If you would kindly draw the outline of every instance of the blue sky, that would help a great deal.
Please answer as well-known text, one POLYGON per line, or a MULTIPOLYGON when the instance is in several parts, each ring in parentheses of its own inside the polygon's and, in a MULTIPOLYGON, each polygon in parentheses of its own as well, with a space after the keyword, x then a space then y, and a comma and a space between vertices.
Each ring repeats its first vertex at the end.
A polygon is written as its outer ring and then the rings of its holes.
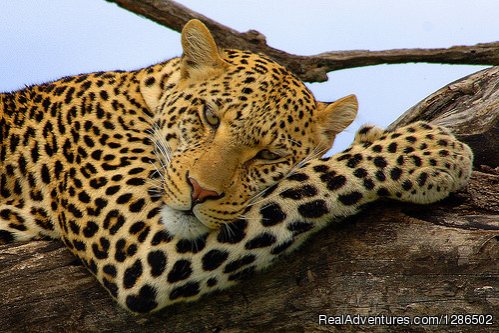
MULTIPOLYGON (((255 29, 266 35, 269 45, 291 53, 310 54, 336 50, 448 47, 454 45, 468 45, 499 40, 499 0, 423 0, 417 1, 327 0, 271 0, 236 1, 224 0, 182 0, 182 4, 239 31, 255 29)), ((53 0, 47 1, 25 0, 0 0, 0 92, 22 88, 26 84, 34 84, 56 79, 62 76, 100 70, 134 69, 146 66, 181 54, 179 34, 131 13, 103 0, 53 0)), ((330 73, 328 82, 308 85, 319 100, 330 101, 351 93, 356 93, 361 104, 358 119, 336 142, 334 152, 344 148, 351 142, 355 130, 362 124, 367 122, 385 126, 410 107, 429 94, 446 84, 486 67, 446 65, 409 64, 405 65, 385 65, 339 71, 330 73)))

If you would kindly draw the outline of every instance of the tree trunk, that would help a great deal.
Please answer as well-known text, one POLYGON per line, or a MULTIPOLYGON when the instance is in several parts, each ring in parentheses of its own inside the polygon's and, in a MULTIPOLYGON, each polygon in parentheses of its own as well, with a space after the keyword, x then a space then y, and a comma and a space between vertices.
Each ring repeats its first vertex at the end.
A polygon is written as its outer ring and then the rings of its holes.
MULTIPOLYGON (((499 328, 499 177, 498 159, 499 68, 495 67, 477 73, 446 86, 411 109, 394 124, 399 126, 418 119, 431 120, 451 127, 461 138, 472 146, 476 153, 476 169, 467 188, 436 204, 425 206, 387 202, 373 204, 362 213, 321 232, 294 254, 283 259, 267 271, 232 289, 205 297, 197 303, 175 305, 151 316, 134 316, 119 307, 97 282, 58 241, 41 241, 0 246, 0 331, 15 332, 29 331, 136 332, 266 332, 271 331, 294 332, 326 331, 399 332, 454 331, 497 332, 499 328), (449 323, 441 325, 322 325, 319 320, 321 315, 334 316, 346 314, 368 316, 434 316, 449 323), (456 324, 471 318, 452 315, 491 315, 493 325, 455 326, 450 324, 453 319, 456 324)), ((474 317, 488 321, 489 317, 474 317)))

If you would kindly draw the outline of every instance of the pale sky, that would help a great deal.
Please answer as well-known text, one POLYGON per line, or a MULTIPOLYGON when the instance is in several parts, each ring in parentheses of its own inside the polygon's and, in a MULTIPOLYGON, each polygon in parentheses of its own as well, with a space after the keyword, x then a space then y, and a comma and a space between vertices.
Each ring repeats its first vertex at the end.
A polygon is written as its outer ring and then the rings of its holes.
MULTIPOLYGON (((180 0, 182 4, 239 31, 255 29, 265 34, 269 45, 293 53, 306 55, 335 50, 449 47, 453 45, 468 45, 499 40, 499 1, 493 0, 397 0, 351 0, 306 0, 255 0, 251 1, 217 0, 180 0)), ((53 0, 47 1, 25 0, 0 0, 0 91, 8 91, 74 74, 103 70, 140 68, 181 54, 179 34, 131 13, 103 0, 53 0)), ((481 66, 407 64, 403 65, 384 65, 338 71, 330 73, 328 82, 308 85, 319 100, 328 101, 353 93, 359 97, 360 109, 358 118, 336 142, 334 152, 346 148, 360 125, 366 122, 386 126, 407 109, 437 89, 459 78, 485 68, 481 66)))

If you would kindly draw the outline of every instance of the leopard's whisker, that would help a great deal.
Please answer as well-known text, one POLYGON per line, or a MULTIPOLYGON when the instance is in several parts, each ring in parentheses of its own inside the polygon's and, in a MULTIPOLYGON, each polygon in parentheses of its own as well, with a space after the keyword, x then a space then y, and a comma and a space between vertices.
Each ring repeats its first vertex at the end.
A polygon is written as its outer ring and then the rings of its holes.
POLYGON ((232 237, 236 234, 235 233, 232 229, 233 227, 232 223, 227 223, 225 224, 224 225, 224 229, 227 234, 227 236, 232 237))
POLYGON ((158 167, 155 163, 151 162, 149 163, 154 167, 155 171, 155 175, 156 173, 160 178, 161 179, 149 178, 149 180, 158 182, 158 183, 162 185, 165 181, 165 176, 161 170, 158 167))
POLYGON ((150 138, 154 145, 154 152, 158 158, 163 168, 167 167, 171 161, 171 157, 172 153, 171 148, 165 138, 160 134, 160 129, 155 122, 149 130, 148 128, 148 133, 150 138))
POLYGON ((162 188, 161 184, 154 183, 149 181, 150 180, 146 180, 146 182, 150 187, 151 185, 150 190, 155 190, 159 191, 163 189, 162 188))
POLYGON ((171 150, 169 147, 167 142, 163 139, 156 132, 155 139, 155 152, 163 167, 166 167, 171 161, 171 150))
POLYGON ((268 219, 256 217, 248 217, 244 215, 240 215, 238 218, 243 220, 250 221, 255 221, 268 220, 268 219))

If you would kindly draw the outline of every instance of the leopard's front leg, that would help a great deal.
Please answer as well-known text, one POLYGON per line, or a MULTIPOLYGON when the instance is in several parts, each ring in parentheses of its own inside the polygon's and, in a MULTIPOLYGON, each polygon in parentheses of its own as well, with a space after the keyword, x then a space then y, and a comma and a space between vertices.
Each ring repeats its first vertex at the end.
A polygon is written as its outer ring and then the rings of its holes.
POLYGON ((25 241, 47 237, 52 238, 57 238, 58 234, 54 229, 53 225, 50 220, 50 217, 44 209, 30 205, 18 204, 19 205, 4 204, 0 203, 0 244, 5 244, 17 241, 25 241))
POLYGON ((157 224, 151 224, 151 235, 138 250, 137 257, 125 267, 113 267, 111 271, 114 282, 102 281, 125 307, 135 312, 155 311, 174 302, 194 300, 211 291, 228 287, 249 274, 270 264, 281 254, 289 252, 298 246, 311 234, 319 230, 331 222, 358 212, 364 204, 383 197, 419 203, 437 201, 465 184, 471 173, 472 155, 468 147, 441 128, 419 123, 398 130, 394 132, 376 136, 374 140, 354 145, 344 152, 330 158, 313 160, 267 191, 264 197, 249 207, 243 218, 224 226, 218 231, 203 235, 195 240, 173 239, 157 224))

